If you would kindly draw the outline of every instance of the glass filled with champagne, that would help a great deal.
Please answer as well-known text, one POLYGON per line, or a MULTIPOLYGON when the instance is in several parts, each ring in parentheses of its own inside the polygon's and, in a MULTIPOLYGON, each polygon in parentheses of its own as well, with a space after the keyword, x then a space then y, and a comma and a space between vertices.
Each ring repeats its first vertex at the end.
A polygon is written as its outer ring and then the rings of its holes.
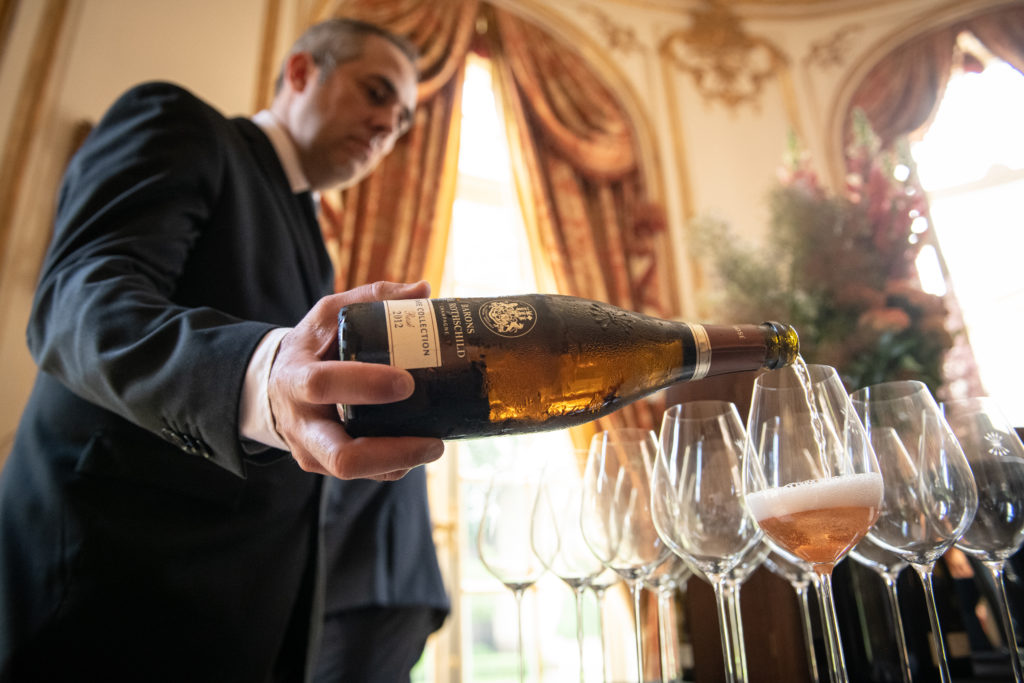
POLYGON ((814 568, 815 585, 822 607, 832 681, 848 681, 833 600, 831 578, 833 567, 854 547, 876 521, 882 501, 883 485, 876 456, 835 369, 824 365, 797 365, 758 376, 755 382, 748 422, 748 445, 744 465, 744 494, 747 506, 764 533, 773 543, 814 568))

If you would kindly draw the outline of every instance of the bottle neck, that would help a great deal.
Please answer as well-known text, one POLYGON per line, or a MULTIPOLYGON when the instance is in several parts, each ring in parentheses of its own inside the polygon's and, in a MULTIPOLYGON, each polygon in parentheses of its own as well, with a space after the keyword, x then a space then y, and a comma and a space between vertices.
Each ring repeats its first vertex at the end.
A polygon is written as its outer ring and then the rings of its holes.
POLYGON ((779 356, 785 345, 779 342, 777 331, 769 325, 739 324, 735 325, 690 325, 696 348, 696 361, 692 379, 697 380, 708 376, 753 370, 763 367, 775 368, 792 362, 779 356))

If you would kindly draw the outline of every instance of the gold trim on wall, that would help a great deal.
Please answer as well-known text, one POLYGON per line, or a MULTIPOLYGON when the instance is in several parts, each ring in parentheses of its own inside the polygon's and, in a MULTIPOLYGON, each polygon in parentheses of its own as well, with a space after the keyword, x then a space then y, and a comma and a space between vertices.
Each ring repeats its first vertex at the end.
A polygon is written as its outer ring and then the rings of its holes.
POLYGON ((788 65, 788 59, 779 48, 767 39, 747 33, 740 18, 723 6, 713 5, 690 12, 691 26, 671 33, 662 42, 660 50, 673 66, 691 77, 697 90, 706 101, 721 101, 731 110, 743 105, 757 105, 762 95, 765 83, 776 78, 788 65))
POLYGON ((642 52, 644 48, 639 41, 632 26, 623 26, 615 21, 600 9, 584 5, 579 5, 580 14, 588 14, 593 17, 601 32, 605 37, 607 50, 615 52, 642 52))
POLYGON ((724 6, 747 19, 772 19, 797 18, 802 19, 842 15, 865 10, 874 7, 891 5, 894 0, 603 0, 606 2, 641 9, 684 13, 693 9, 707 6, 712 3, 724 6))
POLYGON ((60 39, 68 12, 69 0, 48 0, 26 67, 21 77, 21 85, 16 97, 14 112, 7 135, 8 142, 0 166, 0 247, 0 269, 6 262, 8 249, 11 241, 12 221, 17 207, 30 158, 31 148, 41 126, 41 119, 44 114, 44 97, 56 59, 60 39))

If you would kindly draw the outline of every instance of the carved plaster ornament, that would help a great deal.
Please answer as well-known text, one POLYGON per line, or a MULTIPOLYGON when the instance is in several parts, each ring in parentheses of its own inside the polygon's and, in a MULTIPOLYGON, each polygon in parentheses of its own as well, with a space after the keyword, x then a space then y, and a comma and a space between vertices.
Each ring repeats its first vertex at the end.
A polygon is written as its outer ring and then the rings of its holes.
POLYGON ((663 56, 678 69, 691 75, 698 91, 708 101, 720 101, 732 109, 744 104, 757 105, 765 82, 775 77, 789 63, 782 51, 766 39, 749 35, 736 15, 717 2, 711 1, 706 7, 690 11, 691 23, 690 28, 672 33, 662 43, 660 50, 663 56))

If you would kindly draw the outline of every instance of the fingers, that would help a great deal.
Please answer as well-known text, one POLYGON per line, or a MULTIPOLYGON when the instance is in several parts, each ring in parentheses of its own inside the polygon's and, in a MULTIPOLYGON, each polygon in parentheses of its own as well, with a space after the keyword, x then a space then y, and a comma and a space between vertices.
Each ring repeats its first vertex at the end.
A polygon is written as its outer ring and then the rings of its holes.
POLYGON ((395 402, 410 397, 414 388, 413 377, 405 370, 386 365, 327 359, 337 341, 337 314, 344 305, 390 299, 429 297, 429 283, 422 281, 415 283, 376 282, 321 299, 299 323, 283 337, 272 365, 268 382, 268 398, 275 427, 302 469, 344 479, 368 478, 384 481, 400 479, 411 469, 442 457, 444 446, 442 440, 416 437, 370 437, 354 439, 347 434, 338 414, 337 404, 375 404, 395 402))
POLYGON ((321 358, 324 357, 336 342, 338 329, 338 314, 343 307, 352 304, 397 299, 422 298, 428 297, 430 293, 430 285, 426 280, 413 283, 397 283, 382 281, 364 285, 342 293, 331 295, 321 298, 296 327, 296 331, 301 331, 302 350, 321 358))
POLYGON ((349 304, 397 299, 426 298, 430 293, 430 285, 426 280, 413 283, 399 283, 380 281, 363 285, 341 293, 325 297, 325 300, 331 300, 331 306, 337 301, 341 302, 337 309, 349 304))
POLYGON ((371 478, 383 481, 397 480, 413 468, 441 458, 445 445, 440 439, 413 437, 366 437, 354 439, 347 435, 339 422, 325 415, 316 420, 310 420, 301 438, 291 444, 293 457, 304 470, 346 479, 371 478))
POLYGON ((351 361, 325 361, 306 365, 302 369, 302 374, 293 380, 290 393, 293 399, 312 404, 373 404, 390 403, 406 399, 412 394, 415 385, 412 375, 406 370, 382 364, 351 361))

